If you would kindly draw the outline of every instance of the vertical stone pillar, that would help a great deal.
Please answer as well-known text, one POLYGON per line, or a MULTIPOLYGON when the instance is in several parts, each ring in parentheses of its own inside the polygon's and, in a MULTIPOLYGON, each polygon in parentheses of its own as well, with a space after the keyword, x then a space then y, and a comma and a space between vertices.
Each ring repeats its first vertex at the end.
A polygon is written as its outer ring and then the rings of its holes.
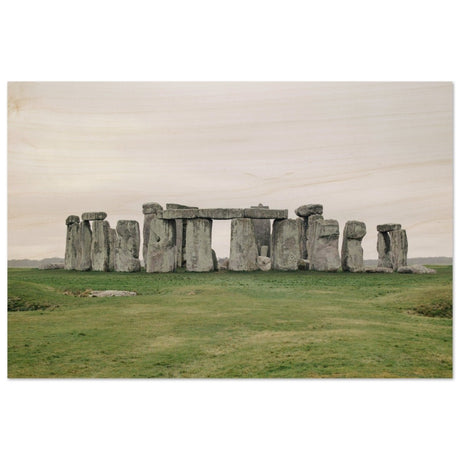
POLYGON ((271 264, 274 270, 290 271, 291 270, 298 270, 298 265, 299 261, 302 257, 301 251, 302 225, 301 221, 296 219, 282 219, 273 221, 272 241, 271 264))
POLYGON ((254 224, 253 221, 256 219, 244 218, 234 218, 231 222, 231 238, 229 264, 228 270, 233 271, 254 271, 258 269, 257 260, 259 253, 257 246, 254 224))
POLYGON ((402 229, 400 224, 383 224, 377 226, 378 236, 377 244, 378 258, 378 267, 384 267, 393 269, 393 271, 397 271, 399 267, 407 265, 407 260, 408 244, 406 231, 402 229))
POLYGON ((64 268, 67 270, 75 270, 79 268, 79 261, 81 257, 80 252, 80 220, 79 216, 71 215, 67 217, 66 222, 67 229, 66 234, 66 242, 65 255, 64 268))
POLYGON ((197 218, 195 219, 188 219, 186 231, 186 270, 193 272, 207 272, 213 270, 212 250, 211 246, 212 230, 212 220, 208 219, 197 218))
MULTIPOLYGON (((177 263, 177 267, 182 267, 185 263, 186 231, 187 219, 175 219, 176 225, 176 249, 177 263)), ((193 207, 174 203, 166 203, 166 209, 198 209, 197 207, 193 207)))
POLYGON ((114 267, 116 272, 136 272, 140 270, 139 252, 140 248, 140 231, 138 222, 133 220, 121 220, 117 222, 116 232, 114 231, 116 238, 116 247, 114 261, 114 267))
MULTIPOLYGON (((252 219, 253 221, 254 231, 257 248, 259 256, 264 256, 262 253, 262 246, 269 248, 270 244, 271 232, 271 224, 270 219, 252 219)), ((269 206, 264 206, 262 203, 257 206, 251 206, 252 209, 256 208, 269 209, 269 206)), ((268 252, 264 255, 269 257, 269 252, 268 252)))
POLYGON ((339 231, 339 225, 337 220, 329 219, 328 220, 320 219, 314 221, 312 232, 311 230, 313 240, 309 246, 309 255, 310 269, 317 271, 336 271, 340 268, 341 264, 338 247, 339 231))
POLYGON ((91 256, 92 234, 90 221, 86 220, 82 220, 80 224, 80 244, 81 248, 80 257, 79 270, 83 271, 87 271, 91 270, 91 256))
POLYGON ((318 214, 313 214, 306 218, 307 220, 305 238, 306 236, 306 251, 308 255, 309 264, 311 268, 311 256, 313 252, 313 247, 315 243, 318 223, 324 220, 322 216, 318 214))
POLYGON ((105 272, 109 270, 110 232, 110 226, 108 222, 103 220, 94 220, 92 223, 92 234, 91 257, 91 265, 93 271, 103 271, 105 272))
POLYGON ((341 260, 342 270, 349 272, 362 272, 364 269, 363 250, 361 244, 363 238, 366 234, 366 227, 365 222, 353 221, 346 222, 343 234, 342 249, 341 260))
POLYGON ((152 219, 156 216, 161 216, 162 211, 163 209, 161 205, 155 202, 150 202, 142 205, 143 209, 144 218, 143 229, 143 242, 142 255, 144 263, 144 266, 146 266, 147 253, 148 249, 149 239, 150 226, 152 219))
POLYGON ((155 272, 173 272, 176 268, 176 233, 174 220, 167 220, 154 216, 150 222, 148 248, 145 263, 146 272, 152 273, 155 272))
POLYGON ((109 228, 109 265, 108 270, 111 271, 115 271, 115 257, 118 237, 116 229, 109 228))
POLYGON ((295 211, 296 215, 303 219, 304 228, 302 234, 302 239, 301 243, 302 247, 302 259, 307 259, 309 258, 307 241, 308 227, 309 226, 308 221, 309 217, 315 215, 322 216, 323 212, 323 206, 320 204, 309 204, 298 207, 295 211))

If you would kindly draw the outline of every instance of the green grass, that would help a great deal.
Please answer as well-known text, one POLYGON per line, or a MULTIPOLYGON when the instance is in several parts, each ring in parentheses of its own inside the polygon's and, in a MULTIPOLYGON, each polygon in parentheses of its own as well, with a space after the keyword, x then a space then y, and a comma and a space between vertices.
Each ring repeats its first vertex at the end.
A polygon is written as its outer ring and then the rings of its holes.
POLYGON ((73 272, 61 270, 9 269, 9 305, 13 308, 8 313, 8 377, 253 377, 311 378, 316 377, 452 377, 452 319, 448 316, 452 309, 452 267, 437 267, 437 275, 322 273, 317 272, 189 273, 182 272, 169 274, 73 272), (92 298, 78 295, 89 289, 114 289, 136 291, 139 295, 134 297, 92 298))

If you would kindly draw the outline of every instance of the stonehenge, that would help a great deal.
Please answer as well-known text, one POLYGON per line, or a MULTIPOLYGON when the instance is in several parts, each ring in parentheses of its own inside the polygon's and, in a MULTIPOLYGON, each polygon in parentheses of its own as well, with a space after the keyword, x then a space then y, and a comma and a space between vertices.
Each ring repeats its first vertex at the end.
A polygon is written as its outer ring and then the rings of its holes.
POLYGON ((135 220, 119 220, 115 228, 111 228, 105 212, 82 212, 81 218, 77 215, 69 215, 66 220, 65 270, 94 271, 137 272, 141 270, 140 252, 141 248, 144 268, 147 273, 165 273, 180 270, 191 272, 209 272, 224 268, 233 271, 305 271, 348 272, 393 273, 424 272, 419 269, 407 266, 408 241, 406 231, 398 224, 377 224, 377 244, 378 260, 377 267, 364 267, 362 241, 366 234, 365 222, 354 220, 347 221, 343 229, 341 253, 339 254, 340 228, 337 220, 324 218, 322 204, 306 204, 295 209, 296 219, 288 218, 288 209, 272 209, 262 204, 245 208, 201 208, 168 202, 164 207, 155 201, 142 204, 144 219, 142 231, 142 243, 139 223, 135 220), (225 264, 219 263, 216 253, 212 248, 212 220, 231 220, 230 256, 225 264))

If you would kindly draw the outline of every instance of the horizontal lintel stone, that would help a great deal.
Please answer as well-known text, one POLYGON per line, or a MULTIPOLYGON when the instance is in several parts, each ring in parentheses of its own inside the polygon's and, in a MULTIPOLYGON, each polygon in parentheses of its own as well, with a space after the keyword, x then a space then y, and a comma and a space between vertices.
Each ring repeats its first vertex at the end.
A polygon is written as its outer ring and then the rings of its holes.
POLYGON ((377 231, 380 232, 387 232, 397 230, 401 230, 401 224, 387 223, 389 224, 385 224, 377 225, 377 231))
POLYGON ((82 220, 85 221, 99 220, 103 220, 107 217, 107 213, 103 212, 86 212, 82 214, 82 220))
POLYGON ((242 217, 257 219, 283 219, 287 218, 288 210, 279 210, 256 208, 251 209, 233 208, 213 208, 209 209, 172 209, 164 210, 162 217, 164 219, 185 219, 202 218, 220 220, 227 220, 235 218, 244 218, 242 217))

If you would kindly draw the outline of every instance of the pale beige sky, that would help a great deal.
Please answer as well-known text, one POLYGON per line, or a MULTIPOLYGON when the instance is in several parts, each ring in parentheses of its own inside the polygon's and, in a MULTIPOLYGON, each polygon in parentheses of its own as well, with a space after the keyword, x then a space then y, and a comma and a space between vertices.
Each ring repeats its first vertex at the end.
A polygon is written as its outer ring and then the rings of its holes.
MULTIPOLYGON (((150 201, 180 203, 203 207, 246 207, 262 203, 274 208, 288 208, 290 217, 296 217, 293 210, 302 204, 323 203, 325 217, 337 219, 342 230, 346 221, 354 219, 366 221, 368 232, 363 241, 365 259, 376 258, 376 224, 390 222, 401 223, 408 233, 409 256, 452 256, 453 88, 452 83, 9 83, 8 88, 8 258, 40 258, 64 255, 66 216, 87 211, 106 211, 112 228, 121 219, 136 219, 143 225, 142 203, 150 201)), ((228 256, 230 221, 214 222, 213 246, 219 256, 228 256)))

